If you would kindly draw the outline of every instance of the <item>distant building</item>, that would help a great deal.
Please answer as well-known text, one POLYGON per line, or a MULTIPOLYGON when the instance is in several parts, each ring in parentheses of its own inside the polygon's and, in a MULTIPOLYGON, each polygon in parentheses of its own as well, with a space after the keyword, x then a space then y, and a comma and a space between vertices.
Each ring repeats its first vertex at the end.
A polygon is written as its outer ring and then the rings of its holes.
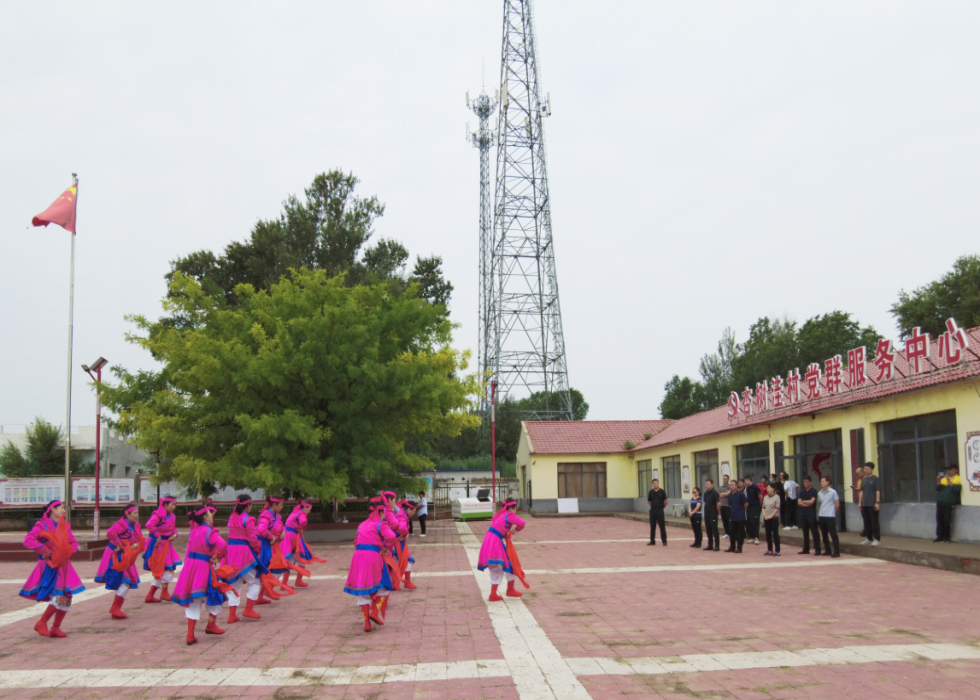
MULTIPOLYGON (((125 437, 106 427, 102 427, 101 448, 103 454, 101 475, 105 477, 126 478, 135 478, 137 470, 142 469, 145 474, 147 470, 143 463, 149 455, 134 445, 127 443, 125 437)), ((82 464, 92 464, 96 462, 95 449, 96 426, 80 426, 71 432, 71 448, 80 452, 82 464)), ((24 432, 9 432, 0 424, 0 448, 9 442, 22 451, 26 448, 26 436, 24 432)))

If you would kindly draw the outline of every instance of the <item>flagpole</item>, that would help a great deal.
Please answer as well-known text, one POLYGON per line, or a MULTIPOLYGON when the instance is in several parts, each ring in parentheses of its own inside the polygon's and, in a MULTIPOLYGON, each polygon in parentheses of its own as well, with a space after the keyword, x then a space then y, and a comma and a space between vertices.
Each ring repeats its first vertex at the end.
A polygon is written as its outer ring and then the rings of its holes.
MULTIPOLYGON (((74 264, 75 260, 75 232, 71 231, 70 291, 68 334, 67 398, 65 453, 65 493, 63 498, 66 511, 66 517, 70 516, 71 493, 70 488, 70 465, 71 443, 70 431, 71 427, 71 405, 72 371, 73 331, 74 264)), ((77 222, 77 194, 78 180, 77 173, 72 173, 73 181, 76 188, 76 198, 75 209, 77 222)))

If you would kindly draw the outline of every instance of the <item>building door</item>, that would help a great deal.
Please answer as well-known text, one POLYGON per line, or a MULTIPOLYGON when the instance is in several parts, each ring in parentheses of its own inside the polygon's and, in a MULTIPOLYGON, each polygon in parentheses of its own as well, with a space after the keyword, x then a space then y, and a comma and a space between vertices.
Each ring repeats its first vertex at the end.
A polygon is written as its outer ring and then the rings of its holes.
MULTIPOLYGON (((794 437, 795 454, 788 459, 795 460, 801 482, 803 476, 810 475, 816 489, 820 488, 819 480, 825 476, 829 477, 831 486, 837 493, 841 504, 837 516, 838 531, 846 531, 844 507, 847 497, 843 465, 842 430, 835 430, 794 437)), ((785 469, 789 474, 791 469, 785 469)))

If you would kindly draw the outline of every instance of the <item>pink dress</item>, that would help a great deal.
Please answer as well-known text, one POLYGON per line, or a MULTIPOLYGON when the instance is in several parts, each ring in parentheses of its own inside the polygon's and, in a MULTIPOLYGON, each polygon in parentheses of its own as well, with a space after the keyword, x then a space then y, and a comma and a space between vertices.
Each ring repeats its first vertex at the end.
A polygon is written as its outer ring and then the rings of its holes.
MULTIPOLYGON (((123 517, 108 530, 107 535, 110 543, 104 552, 94 580, 98 583, 106 583, 106 573, 119 559, 123 550, 129 548, 140 540, 142 536, 140 525, 136 523, 131 523, 127 518, 123 517)), ((125 583, 134 589, 138 587, 140 575, 135 564, 122 573, 121 583, 125 583)))
POLYGON ((355 548, 344 590, 346 593, 357 596, 366 596, 374 594, 383 587, 390 588, 390 578, 386 587, 385 581, 388 577, 387 568, 384 564, 381 554, 382 547, 394 547, 396 535, 384 520, 375 512, 358 527, 355 543, 355 548))
MULTIPOLYGON (((257 556, 261 550, 261 546, 256 534, 256 519, 247 513, 232 513, 228 522, 228 533, 227 554, 222 562, 223 565, 230 565, 238 569, 238 574, 224 581, 229 584, 235 584, 250 571, 255 570, 258 566, 257 556)), ((257 575, 264 572, 256 571, 257 575)))
POLYGON ((206 524, 193 529, 188 538, 188 544, 185 556, 185 562, 171 597, 171 601, 185 607, 193 600, 208 598, 212 568, 210 562, 213 557, 221 557, 226 551, 227 545, 215 528, 206 524))
MULTIPOLYGON (((286 560, 290 561, 294 558, 297 544, 308 525, 308 519, 306 514, 301 509, 295 511, 289 515, 286 521, 284 531, 284 538, 281 544, 281 550, 286 560)), ((309 560, 313 556, 307 546, 306 548, 305 541, 301 546, 301 550, 302 558, 309 560)))
POLYGON ((515 514, 505 509, 500 511, 493 519, 490 527, 484 537, 478 560, 478 569, 482 571, 491 565, 501 565, 505 572, 513 573, 513 569, 506 552, 506 542, 505 538, 508 531, 512 529, 519 531, 525 527, 525 521, 515 514))
MULTIPOLYGON (((261 566, 268 570, 272 556, 273 540, 281 537, 284 530, 283 522, 280 515, 270 510, 266 509, 260 513, 256 532, 260 545, 259 559, 261 566)), ((286 569, 270 570, 276 574, 284 573, 286 569)))
MULTIPOLYGON (((45 517, 38 522, 25 537, 23 542, 25 547, 38 552, 39 560, 18 594, 23 597, 43 602, 58 596, 72 596, 86 589, 69 560, 56 570, 52 570, 43 559, 44 554, 50 553, 50 549, 44 542, 46 532, 53 532, 57 525, 51 517, 45 517)), ((68 536, 74 551, 78 552, 79 548, 69 524, 68 536)))
MULTIPOLYGON (((146 528, 149 535, 149 540, 143 555, 144 561, 143 567, 144 571, 150 571, 149 560, 160 540, 168 538, 177 533, 176 524, 176 518, 174 514, 166 512, 165 508, 162 506, 154 511, 147 523, 146 528)), ((174 571, 182 563, 175 546, 176 540, 170 542, 170 546, 166 556, 165 570, 174 571)))
MULTIPOLYGON (((396 516, 399 525, 398 534, 401 538, 407 537, 410 527, 410 518, 404 509, 398 509, 396 516)), ((399 539, 399 555, 401 550, 407 549, 407 540, 403 539, 399 539)), ((414 559, 409 550, 408 555, 408 561, 414 563, 414 559)))

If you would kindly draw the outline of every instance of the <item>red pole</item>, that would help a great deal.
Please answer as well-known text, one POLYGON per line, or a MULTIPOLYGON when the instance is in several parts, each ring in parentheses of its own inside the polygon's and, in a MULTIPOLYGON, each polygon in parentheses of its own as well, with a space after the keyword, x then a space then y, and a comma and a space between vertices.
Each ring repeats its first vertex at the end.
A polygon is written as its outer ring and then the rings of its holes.
POLYGON ((100 538, 100 497, 101 445, 101 366, 97 370, 97 416, 95 450, 96 451, 95 472, 95 488, 94 525, 94 532, 96 541, 100 538))
POLYGON ((494 379, 491 384, 491 403, 490 407, 491 415, 491 449, 492 471, 492 486, 493 512, 496 512, 496 506, 498 502, 496 486, 496 470, 495 447, 495 391, 497 383, 494 379))

